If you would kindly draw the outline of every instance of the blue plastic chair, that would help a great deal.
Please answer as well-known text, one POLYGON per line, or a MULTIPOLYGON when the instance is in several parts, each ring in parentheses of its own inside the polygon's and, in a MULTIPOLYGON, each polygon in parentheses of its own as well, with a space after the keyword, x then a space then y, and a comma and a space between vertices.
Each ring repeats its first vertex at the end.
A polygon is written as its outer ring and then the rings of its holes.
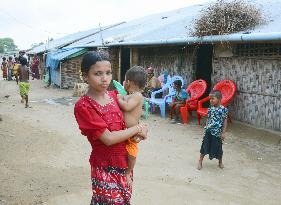
POLYGON ((175 94, 175 91, 173 87, 173 83, 177 80, 181 80, 183 86, 184 83, 183 78, 179 76, 173 76, 160 90, 152 92, 151 94, 150 105, 152 114, 155 110, 155 105, 158 105, 160 109, 161 115, 161 117, 165 118, 166 116, 166 104, 172 102, 172 98, 175 94), (169 93, 163 98, 155 98, 155 95, 158 93, 163 93, 163 92, 168 89, 169 91, 169 93))

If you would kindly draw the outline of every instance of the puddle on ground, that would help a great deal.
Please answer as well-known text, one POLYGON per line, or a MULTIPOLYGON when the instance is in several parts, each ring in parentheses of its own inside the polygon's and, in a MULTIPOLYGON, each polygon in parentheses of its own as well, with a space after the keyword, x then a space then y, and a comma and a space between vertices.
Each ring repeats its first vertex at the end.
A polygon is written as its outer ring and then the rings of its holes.
POLYGON ((37 102, 46 103, 52 105, 65 105, 70 106, 75 104, 78 99, 78 97, 62 97, 64 98, 50 99, 45 99, 38 101, 30 101, 33 102, 37 102))

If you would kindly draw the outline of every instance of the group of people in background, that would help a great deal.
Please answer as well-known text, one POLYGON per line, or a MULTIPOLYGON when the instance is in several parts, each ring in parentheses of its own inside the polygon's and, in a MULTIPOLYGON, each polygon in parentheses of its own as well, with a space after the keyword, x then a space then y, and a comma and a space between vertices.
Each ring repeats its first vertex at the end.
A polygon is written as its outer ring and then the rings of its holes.
POLYGON ((25 53, 24 51, 20 51, 18 57, 14 56, 15 57, 8 57, 8 59, 5 57, 2 58, 1 68, 3 75, 3 79, 8 81, 15 80, 16 82, 19 86, 19 90, 21 98, 21 103, 25 103, 25 107, 27 108, 29 107, 28 100, 28 95, 30 86, 29 79, 30 73, 32 77, 32 80, 36 79, 40 79, 39 68, 39 59, 37 55, 34 55, 33 59, 31 64, 28 63, 28 58, 25 53))
POLYGON ((8 81, 12 80, 13 75, 14 76, 13 72, 14 68, 14 65, 16 65, 16 58, 14 61, 12 57, 9 57, 7 60, 6 57, 3 57, 2 60, 1 69, 3 73, 3 78, 6 80, 10 80, 8 81))
POLYGON ((27 61, 27 66, 31 68, 32 80, 36 79, 40 79, 39 68, 39 59, 37 55, 35 54, 30 65, 28 62, 28 58, 25 53, 24 51, 20 51, 18 57, 16 56, 3 57, 2 59, 1 68, 3 79, 6 80, 10 81, 15 79, 18 85, 18 73, 20 68, 21 62, 21 61, 24 57, 27 61))
MULTIPOLYGON (((176 123, 180 123, 180 108, 185 105, 186 100, 189 98, 189 95, 183 87, 182 82, 178 80, 174 82, 173 87, 175 91, 175 95, 173 99, 173 101, 169 106, 171 114, 175 118, 170 122, 174 124, 176 123)), ((151 97, 152 92, 158 91, 160 89, 168 82, 171 78, 168 72, 164 70, 164 73, 158 77, 157 78, 154 74, 154 70, 151 66, 146 69, 147 76, 147 82, 143 92, 144 97, 149 98, 151 97)), ((159 92, 161 93, 156 93, 155 98, 160 98, 164 97, 167 93, 163 92, 159 92)))

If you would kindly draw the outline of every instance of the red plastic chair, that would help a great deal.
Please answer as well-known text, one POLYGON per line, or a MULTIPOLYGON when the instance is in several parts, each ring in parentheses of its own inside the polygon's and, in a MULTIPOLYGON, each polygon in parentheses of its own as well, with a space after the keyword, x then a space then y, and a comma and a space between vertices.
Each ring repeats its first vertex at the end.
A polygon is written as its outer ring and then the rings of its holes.
MULTIPOLYGON (((233 98, 237 88, 235 83, 231 80, 222 80, 214 86, 213 90, 217 90, 221 91, 222 95, 222 97, 221 104, 226 107, 227 107, 233 98)), ((205 108, 202 106, 204 102, 205 102, 209 101, 210 97, 209 96, 203 99, 198 102, 198 107, 197 111, 198 123, 200 125, 201 116, 207 116, 208 114, 208 108, 205 108)), ((229 116, 228 116, 231 123, 231 116, 229 113, 229 116)))
POLYGON ((182 107, 181 108, 180 110, 182 118, 184 124, 187 124, 188 122, 188 117, 187 113, 188 111, 191 116, 193 110, 197 110, 198 106, 198 100, 203 96, 206 91, 207 87, 207 84, 205 80, 200 79, 193 82, 187 87, 186 92, 190 95, 190 99, 186 100, 186 105, 182 107))

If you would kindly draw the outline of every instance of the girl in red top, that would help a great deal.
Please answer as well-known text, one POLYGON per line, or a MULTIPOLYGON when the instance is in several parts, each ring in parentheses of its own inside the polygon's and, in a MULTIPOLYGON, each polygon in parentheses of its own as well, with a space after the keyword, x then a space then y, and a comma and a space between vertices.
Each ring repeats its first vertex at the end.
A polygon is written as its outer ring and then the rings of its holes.
POLYGON ((146 124, 137 125, 126 129, 122 113, 118 106, 116 91, 108 92, 107 89, 112 79, 112 74, 111 65, 109 57, 106 53, 93 51, 87 53, 83 58, 81 66, 81 70, 86 81, 89 85, 89 89, 86 95, 82 96, 75 105, 74 112, 76 119, 82 134, 86 136, 92 147, 92 152, 90 158, 92 186, 93 196, 92 195, 91 205, 129 205, 132 191, 126 180, 125 172, 128 166, 127 161, 126 140, 138 134, 146 138, 148 129, 146 124))
POLYGON ((31 69, 32 67, 32 79, 33 81, 35 77, 35 79, 40 79, 39 68, 38 69, 39 63, 39 57, 35 54, 33 59, 31 69))

